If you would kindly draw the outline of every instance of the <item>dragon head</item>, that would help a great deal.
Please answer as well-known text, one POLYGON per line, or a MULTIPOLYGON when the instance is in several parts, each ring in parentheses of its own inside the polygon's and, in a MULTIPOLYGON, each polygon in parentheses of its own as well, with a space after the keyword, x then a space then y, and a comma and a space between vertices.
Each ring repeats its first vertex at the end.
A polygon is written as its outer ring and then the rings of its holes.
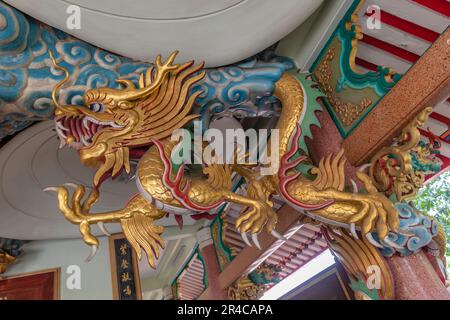
POLYGON ((53 100, 56 107, 55 118, 56 131, 61 141, 60 147, 67 145, 79 151, 81 162, 85 165, 97 168, 94 178, 95 188, 110 174, 114 177, 118 175, 123 168, 129 173, 130 169, 130 150, 151 144, 153 139, 162 139, 170 136, 173 130, 180 128, 197 116, 189 114, 196 98, 203 92, 198 91, 190 95, 190 87, 204 77, 203 63, 194 67, 192 61, 179 65, 173 63, 178 51, 174 51, 163 64, 161 56, 157 57, 153 66, 140 76, 138 88, 131 80, 121 79, 116 80, 123 88, 117 89, 104 87, 87 90, 83 96, 83 105, 62 105, 58 103, 57 92, 69 78, 69 74, 67 70, 57 64, 51 52, 50 56, 56 68, 65 72, 65 78, 55 86, 52 95, 53 100))

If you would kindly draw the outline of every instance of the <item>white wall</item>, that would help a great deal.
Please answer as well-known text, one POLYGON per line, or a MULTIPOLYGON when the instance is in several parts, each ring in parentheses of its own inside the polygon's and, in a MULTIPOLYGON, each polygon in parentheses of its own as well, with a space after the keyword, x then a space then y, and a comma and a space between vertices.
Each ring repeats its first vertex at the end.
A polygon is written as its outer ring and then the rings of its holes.
POLYGON ((99 237, 100 246, 96 256, 88 263, 84 262, 90 252, 90 248, 80 239, 39 241, 34 241, 29 243, 24 246, 24 254, 16 264, 12 265, 4 275, 7 276, 53 268, 61 268, 60 291, 61 299, 75 300, 78 299, 102 299, 100 300, 112 299, 112 286, 110 265, 108 241, 107 237, 99 237), (79 265, 81 272, 81 290, 71 290, 67 289, 66 280, 71 275, 66 273, 67 267, 71 265, 79 265))

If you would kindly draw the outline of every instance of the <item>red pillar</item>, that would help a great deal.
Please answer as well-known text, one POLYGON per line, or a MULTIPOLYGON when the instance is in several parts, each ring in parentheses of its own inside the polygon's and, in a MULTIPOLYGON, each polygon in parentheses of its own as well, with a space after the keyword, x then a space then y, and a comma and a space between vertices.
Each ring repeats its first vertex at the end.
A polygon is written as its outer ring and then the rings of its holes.
POLYGON ((389 265, 395 282, 395 293, 396 299, 403 300, 450 300, 450 295, 447 291, 446 287, 440 279, 423 251, 405 257, 395 256, 387 259, 389 265))

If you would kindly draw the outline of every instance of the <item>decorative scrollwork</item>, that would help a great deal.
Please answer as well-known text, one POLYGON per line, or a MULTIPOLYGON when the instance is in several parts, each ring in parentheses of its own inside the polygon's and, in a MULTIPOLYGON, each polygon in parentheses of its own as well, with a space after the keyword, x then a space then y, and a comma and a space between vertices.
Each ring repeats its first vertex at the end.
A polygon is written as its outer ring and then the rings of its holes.
POLYGON ((378 66, 375 70, 365 71, 357 66, 356 59, 359 41, 364 37, 358 15, 365 1, 354 1, 337 27, 333 35, 312 68, 313 74, 328 98, 324 101, 342 135, 346 137, 369 112, 382 97, 398 82, 401 76, 392 69, 384 66, 378 66))
POLYGON ((228 296, 229 300, 256 300, 260 298, 261 294, 261 288, 246 277, 244 277, 235 282, 232 286, 229 287, 228 292, 228 296))
MULTIPOLYGON (((385 257, 389 257, 397 253, 402 256, 407 256, 417 252, 423 248, 427 247, 434 238, 437 243, 441 240, 441 235, 439 235, 440 225, 434 218, 423 214, 407 203, 397 203, 396 207, 399 214, 401 232, 396 233, 390 232, 388 235, 389 243, 381 242, 382 244, 381 252, 385 257)), ((440 247, 441 251, 445 252, 445 247, 440 247)), ((377 238, 375 234, 373 238, 377 238)), ((445 233, 444 235, 444 242, 445 240, 445 233)))
POLYGON ((0 274, 4 273, 10 265, 16 262, 18 257, 23 253, 22 248, 27 241, 22 240, 8 239, 4 238, 0 238, 0 274))
POLYGON ((336 55, 334 48, 330 48, 321 64, 317 68, 315 74, 318 82, 321 86, 321 88, 326 95, 328 100, 342 123, 346 126, 351 126, 363 112, 367 110, 373 103, 373 101, 367 98, 363 98, 358 103, 348 102, 344 102, 336 96, 336 90, 331 83, 332 79, 332 72, 331 63, 334 59, 336 55))
MULTIPOLYGON (((64 77, 63 73, 54 67, 48 52, 52 52, 58 65, 63 65, 69 72, 71 76, 65 87, 61 91, 60 99, 63 104, 74 105, 82 103, 84 91, 100 87, 119 88, 124 83, 116 80, 123 79, 137 82, 142 72, 151 67, 150 63, 133 60, 101 49, 42 23, 22 13, 4 2, 0 2, 0 87, 0 104, 3 112, 0 116, 0 139, 6 136, 22 130, 34 122, 51 118, 55 110, 51 94, 53 87, 64 77)), ((205 122, 214 114, 228 111, 237 117, 256 116, 267 116, 276 114, 280 103, 270 94, 274 88, 274 83, 286 71, 295 67, 292 59, 275 56, 270 50, 235 65, 208 70, 204 80, 192 87, 189 96, 202 91, 196 103, 205 122)))
POLYGON ((10 265, 16 262, 16 258, 12 256, 5 252, 0 252, 0 274, 4 273, 10 265))
POLYGON ((228 296, 230 300, 255 300, 259 299, 269 286, 279 282, 281 280, 278 276, 278 274, 281 270, 276 266, 271 264, 263 263, 256 269, 247 275, 246 277, 242 277, 236 281, 233 285, 229 287, 228 292, 228 296))
POLYGON ((418 128, 424 124, 432 110, 431 106, 420 112, 411 123, 404 128, 399 136, 395 139, 392 146, 385 147, 375 154, 371 161, 370 172, 370 176, 375 186, 380 192, 384 192, 388 196, 394 194, 399 202, 408 200, 416 196, 418 189, 422 187, 424 183, 426 174, 430 171, 439 171, 440 167, 438 160, 433 156, 434 151, 428 146, 420 142, 420 132, 418 128))

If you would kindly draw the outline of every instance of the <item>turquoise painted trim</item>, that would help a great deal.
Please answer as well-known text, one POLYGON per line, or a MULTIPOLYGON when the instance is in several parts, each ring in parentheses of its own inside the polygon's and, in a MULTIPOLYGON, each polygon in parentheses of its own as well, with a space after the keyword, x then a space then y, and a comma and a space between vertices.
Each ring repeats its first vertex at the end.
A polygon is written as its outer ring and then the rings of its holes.
MULTIPOLYGON (((222 236, 223 232, 222 227, 222 221, 220 218, 220 216, 223 211, 223 208, 213 221, 213 223, 217 223, 219 224, 218 229, 219 227, 219 243, 216 243, 215 239, 213 237, 213 242, 215 255, 218 263, 219 265, 220 271, 223 271, 220 261, 218 253, 218 250, 221 250, 226 254, 228 261, 232 261, 234 259, 231 255, 231 251, 222 241, 222 236)), ((212 223, 211 226, 213 225, 212 223)))
POLYGON ((352 42, 356 36, 355 25, 352 25, 351 30, 347 30, 346 25, 347 22, 351 21, 352 16, 360 2, 360 1, 355 2, 339 24, 338 29, 337 36, 341 43, 340 67, 341 77, 336 87, 337 93, 343 90, 348 86, 354 89, 372 88, 380 97, 384 96, 396 83, 401 77, 401 75, 397 73, 393 76, 393 82, 388 82, 385 77, 390 74, 390 68, 379 66, 376 72, 374 71, 370 71, 364 74, 356 73, 351 67, 349 58, 352 51, 352 42))
POLYGON ((320 98, 325 97, 325 95, 320 89, 315 87, 316 85, 318 88, 318 83, 312 79, 308 78, 309 74, 303 73, 298 73, 290 72, 302 85, 305 92, 304 93, 306 101, 306 111, 303 119, 300 124, 301 126, 302 134, 299 140, 299 145, 302 150, 308 155, 308 149, 306 145, 305 138, 308 137, 312 139, 313 137, 311 130, 311 126, 315 125, 320 128, 322 126, 316 116, 316 111, 323 111, 323 108, 317 100, 320 98))
POLYGON ((207 287, 207 283, 206 266, 203 257, 201 253, 201 252, 197 246, 197 248, 198 258, 201 262, 203 266, 204 272, 203 279, 203 283, 205 290, 207 287))
MULTIPOLYGON (((319 62, 334 39, 336 37, 339 30, 339 25, 338 25, 322 49, 316 60, 314 62, 309 70, 311 74, 316 68, 319 62)), ((346 13, 343 19, 345 19, 345 18, 349 12, 354 12, 357 7, 362 0, 354 0, 353 4, 350 7, 346 13)))
POLYGON ((397 73, 393 77, 393 82, 386 81, 385 77, 389 72, 389 68, 379 66, 377 72, 371 71, 364 74, 357 73, 352 70, 349 59, 352 49, 351 43, 355 36, 355 26, 349 31, 345 28, 346 23, 351 20, 352 15, 362 0, 355 0, 321 51, 318 57, 313 64, 310 70, 313 73, 322 58, 329 48, 332 42, 337 37, 341 44, 341 54, 339 59, 341 76, 336 87, 336 91, 340 92, 348 87, 358 90, 359 89, 371 88, 380 97, 375 103, 359 116, 358 120, 355 121, 350 128, 345 128, 335 113, 327 98, 323 99, 324 103, 343 138, 348 137, 351 133, 372 110, 377 106, 379 102, 390 89, 395 86, 397 82, 401 79, 401 75, 397 73))
POLYGON ((178 279, 183 271, 184 271, 189 264, 192 260, 195 255, 197 254, 198 259, 200 260, 204 268, 203 283, 205 290, 207 287, 207 281, 206 268, 204 260, 199 248, 198 243, 195 248, 192 252, 189 258, 185 263, 182 268, 181 268, 172 282, 171 286, 175 286, 176 290, 176 295, 178 299, 178 279))

